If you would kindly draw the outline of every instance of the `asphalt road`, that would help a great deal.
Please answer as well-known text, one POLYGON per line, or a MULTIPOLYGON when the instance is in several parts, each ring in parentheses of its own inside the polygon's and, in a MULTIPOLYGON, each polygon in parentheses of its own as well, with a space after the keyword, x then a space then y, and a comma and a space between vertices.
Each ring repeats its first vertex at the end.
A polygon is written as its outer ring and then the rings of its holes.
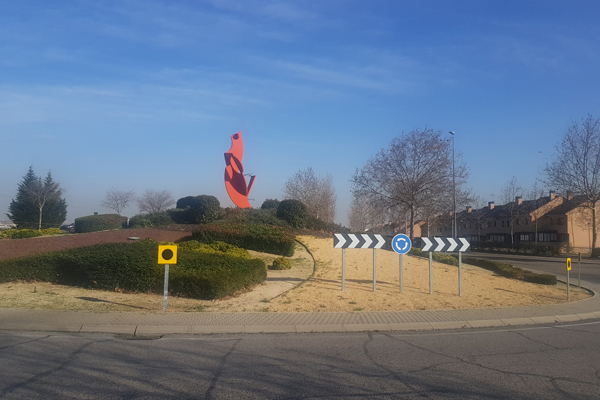
MULTIPOLYGON (((463 253, 463 257, 468 257, 483 258, 511 264, 517 267, 531 270, 537 272, 550 273, 562 277, 566 277, 566 257, 543 257, 523 255, 504 254, 481 252, 470 252, 468 253, 463 253)), ((596 260, 585 258, 581 261, 581 280, 588 281, 600 284, 600 260, 596 260)), ((578 257, 571 257, 572 261, 572 269, 570 273, 570 280, 571 284, 577 284, 579 269, 578 257)))
POLYGON ((172 336, 153 340, 128 340, 110 335, 58 334, 0 332, 0 399, 138 399, 381 399, 385 398, 470 399, 600 399, 600 319, 582 323, 507 329, 467 330, 421 333, 269 334, 253 335, 172 336))

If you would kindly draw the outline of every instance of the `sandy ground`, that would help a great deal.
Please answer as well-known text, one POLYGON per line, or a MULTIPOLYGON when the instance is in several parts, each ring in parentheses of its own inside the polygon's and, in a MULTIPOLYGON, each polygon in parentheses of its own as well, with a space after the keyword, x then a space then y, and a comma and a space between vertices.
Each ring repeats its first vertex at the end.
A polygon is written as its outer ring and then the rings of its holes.
MULTIPOLYGON (((313 260, 310 254, 299 245, 292 260, 292 269, 285 271, 268 271, 267 281, 250 291, 227 299, 212 301, 194 300, 170 296, 168 300, 168 312, 218 311, 240 312, 363 311, 383 311, 501 307, 559 303, 566 301, 566 289, 565 285, 549 286, 522 282, 497 276, 490 272, 473 266, 463 265, 463 296, 458 296, 458 268, 433 262, 433 295, 429 294, 429 261, 404 255, 403 293, 399 291, 399 256, 395 253, 379 249, 376 254, 377 278, 376 291, 373 291, 373 250, 346 249, 346 276, 345 291, 341 291, 342 281, 342 250, 333 248, 333 240, 301 235, 298 239, 309 248, 316 261, 316 272, 313 278, 313 260)), ((109 311, 129 311, 152 312, 162 310, 163 295, 110 292, 76 288, 37 282, 31 283, 15 282, 0 285, 0 307, 19 308, 109 311)), ((571 301, 583 299, 589 296, 588 292, 571 288, 571 301)), ((262 258, 270 265, 275 256, 262 253, 251 252, 253 257, 262 258)))

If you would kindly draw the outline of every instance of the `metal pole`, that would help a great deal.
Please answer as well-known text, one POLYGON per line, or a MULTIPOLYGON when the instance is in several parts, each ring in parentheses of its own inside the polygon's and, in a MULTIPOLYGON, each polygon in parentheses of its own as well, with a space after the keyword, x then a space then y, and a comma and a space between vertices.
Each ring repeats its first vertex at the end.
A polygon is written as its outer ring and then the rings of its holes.
POLYGON ((430 294, 433 294, 433 288, 432 269, 432 252, 429 252, 429 270, 430 290, 430 294))
POLYGON ((168 288, 169 272, 169 265, 165 264, 164 286, 164 291, 163 306, 163 310, 167 309, 168 288))
POLYGON ((342 291, 345 291, 345 248, 342 248, 342 291))
POLYGON ((376 250, 374 247, 373 252, 373 291, 376 291, 376 250))
POLYGON ((403 255, 401 254, 399 255, 400 261, 399 269, 400 285, 400 293, 404 292, 403 291, 403 255))
POLYGON ((570 272, 571 271, 567 270, 567 300, 570 301, 570 272))
POLYGON ((451 136, 452 134, 452 140, 453 160, 452 167, 453 189, 454 196, 453 203, 453 214, 454 228, 452 233, 452 237, 457 237, 458 235, 458 231, 456 213, 456 194, 455 171, 455 132, 451 131, 450 132, 451 136))
POLYGON ((459 252, 458 255, 458 266, 459 274, 458 278, 459 280, 459 296, 462 296, 462 261, 461 252, 459 252))
POLYGON ((581 262, 581 253, 579 253, 578 264, 578 287, 581 288, 580 270, 581 262))

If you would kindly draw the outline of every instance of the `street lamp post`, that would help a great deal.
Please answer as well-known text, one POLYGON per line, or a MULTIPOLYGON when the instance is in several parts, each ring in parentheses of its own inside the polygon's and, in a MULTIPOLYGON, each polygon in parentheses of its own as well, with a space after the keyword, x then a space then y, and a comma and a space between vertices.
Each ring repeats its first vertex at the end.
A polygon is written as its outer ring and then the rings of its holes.
POLYGON ((453 210, 454 228, 452 234, 453 238, 458 236, 458 231, 456 213, 456 194, 455 171, 455 132, 453 131, 448 132, 452 135, 452 141, 453 159, 452 170, 453 192, 453 210))

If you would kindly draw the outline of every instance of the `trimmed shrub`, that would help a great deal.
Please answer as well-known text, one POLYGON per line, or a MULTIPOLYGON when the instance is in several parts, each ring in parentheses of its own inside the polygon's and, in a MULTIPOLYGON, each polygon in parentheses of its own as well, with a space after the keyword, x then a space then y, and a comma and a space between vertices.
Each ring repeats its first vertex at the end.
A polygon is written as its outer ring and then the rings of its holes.
POLYGON ((31 229, 14 229, 0 230, 0 239, 19 239, 46 236, 61 235, 66 233, 57 228, 48 228, 43 230, 31 229))
POLYGON ((193 239, 203 243, 211 243, 220 241, 235 245, 246 249, 291 257, 293 256, 295 244, 295 236, 290 232, 284 228, 266 225, 254 224, 249 225, 237 224, 212 224, 202 226, 192 234, 193 239))
POLYGON ((172 224, 174 222, 167 211, 163 211, 165 212, 143 214, 139 214, 133 217, 129 221, 128 228, 139 228, 161 226, 172 224))
POLYGON ((266 280, 267 270, 264 261, 257 259, 246 259, 225 255, 201 253, 191 253, 183 251, 178 257, 178 263, 170 272, 170 290, 173 294, 193 298, 210 300, 230 296, 241 290, 246 290, 266 280))
POLYGON ((188 197, 180 198, 176 203, 176 208, 179 209, 185 209, 191 207, 193 203, 194 197, 195 196, 186 196, 188 197))
POLYGON ((287 222, 291 227, 296 228, 304 228, 308 217, 306 206, 298 200, 289 199, 281 201, 277 209, 277 218, 281 219, 287 222))
POLYGON ((291 269, 292 265, 291 264, 291 260, 288 258, 282 257, 280 257, 273 260, 272 266, 269 267, 269 269, 276 270, 282 270, 291 269))
POLYGON ((175 209, 166 210, 172 221, 178 224, 186 224, 190 223, 193 219, 193 214, 190 208, 182 209, 177 208, 175 209))
MULTIPOLYGON (((157 264, 158 243, 150 239, 131 243, 111 243, 47 253, 34 256, 0 261, 0 283, 18 280, 31 281, 42 281, 91 288, 110 290, 118 288, 132 291, 162 293, 164 277, 164 268, 157 264)), ((170 288, 172 294, 201 299, 214 299, 232 295, 239 290, 246 290, 266 279, 266 265, 262 260, 215 253, 207 253, 181 248, 178 254, 178 263, 170 267, 170 288)), ((226 251, 231 252, 232 248, 226 245, 226 251)), ((222 248, 223 244, 215 247, 222 248)))
POLYGON ((75 220, 75 232, 78 233, 94 232, 121 228, 126 225, 127 218, 116 214, 101 214, 99 215, 93 215, 77 218, 75 220))
POLYGON ((214 221, 219 218, 221 211, 220 202, 215 196, 207 195, 201 195, 197 196, 189 196, 182 198, 177 201, 177 208, 174 210, 170 210, 169 212, 174 221, 178 223, 187 223, 191 224, 202 223, 209 223, 214 221))
POLYGON ((547 285, 556 285, 557 281, 556 276, 551 274, 540 274, 512 266, 513 265, 482 259, 468 258, 464 258, 463 262, 496 272, 498 274, 509 278, 547 285))
POLYGON ((248 251, 242 248, 223 242, 219 241, 212 243, 208 244, 199 242, 195 240, 189 240, 178 245, 178 248, 187 250, 200 252, 204 253, 228 255, 229 256, 247 259, 252 259, 248 251))
POLYGON ((195 197, 191 209, 193 210, 194 218, 194 223, 202 223, 204 224, 212 222, 218 218, 220 214, 221 210, 220 203, 218 199, 214 196, 206 195, 200 195, 195 197))
POLYGON ((261 209, 266 210, 277 210, 280 203, 280 201, 276 199, 266 199, 261 206, 261 209))
POLYGON ((289 226, 284 222, 276 217, 276 210, 270 209, 235 208, 225 208, 223 211, 222 219, 215 222, 222 223, 245 224, 261 224, 279 226, 289 226))

